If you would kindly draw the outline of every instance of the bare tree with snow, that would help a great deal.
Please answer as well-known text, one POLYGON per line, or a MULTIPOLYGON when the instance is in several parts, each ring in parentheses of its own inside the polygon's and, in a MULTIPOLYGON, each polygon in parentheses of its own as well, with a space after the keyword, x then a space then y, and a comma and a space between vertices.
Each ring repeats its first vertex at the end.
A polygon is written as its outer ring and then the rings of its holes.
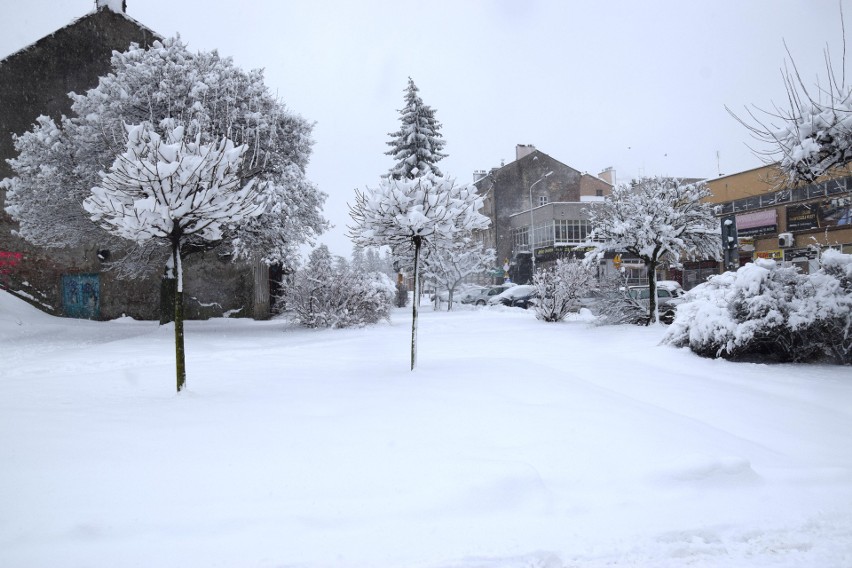
POLYGON ((559 259, 553 267, 536 272, 533 277, 533 284, 536 289, 537 303, 535 307, 537 319, 547 322, 555 322, 562 321, 572 309, 577 308, 579 299, 597 287, 597 280, 590 266, 577 259, 559 259))
POLYGON ((416 366, 417 322, 421 266, 420 262, 421 252, 426 246, 434 250, 448 249, 461 236, 469 234, 472 230, 488 228, 489 219, 478 212, 482 206, 482 198, 478 195, 475 186, 457 184, 454 179, 429 174, 413 179, 383 178, 378 186, 363 192, 356 190, 355 204, 349 208, 355 226, 350 227, 350 236, 356 246, 389 246, 396 250, 407 249, 413 252, 413 273, 415 286, 412 316, 411 370, 416 366))
POLYGON ((254 180, 244 183, 239 174, 248 146, 236 146, 227 137, 214 144, 204 144, 198 134, 193 138, 187 136, 184 126, 167 120, 161 127, 167 132, 163 139, 148 122, 127 127, 126 151, 119 155, 83 204, 91 219, 104 229, 122 238, 139 243, 157 241, 168 247, 177 285, 174 308, 177 384, 177 392, 183 390, 186 380, 184 349, 182 256, 186 243, 194 240, 215 241, 221 239, 224 228, 245 223, 265 210, 264 196, 257 193, 254 180))
POLYGON ((729 113, 748 129, 752 135, 765 148, 754 150, 769 163, 777 163, 783 173, 783 182, 792 185, 814 182, 817 178, 852 162, 852 86, 846 83, 846 58, 845 29, 841 4, 840 18, 843 41, 843 53, 838 66, 827 47, 824 51, 825 76, 814 85, 805 82, 785 42, 788 60, 782 72, 788 100, 786 106, 775 105, 772 109, 746 108, 748 119, 742 118, 728 108, 729 113))
POLYGON ((445 144, 440 132, 441 124, 435 118, 435 112, 430 106, 425 105, 418 94, 419 90, 409 76, 405 97, 405 107, 399 111, 401 124, 400 129, 389 134, 393 139, 387 143, 392 149, 385 154, 392 156, 396 163, 389 171, 389 175, 395 179, 407 178, 411 179, 429 173, 439 176, 443 175, 435 163, 447 156, 441 152, 445 144))
POLYGON ((452 311, 454 293, 457 287, 469 277, 486 272, 495 262, 496 254, 493 249, 485 249, 477 239, 470 234, 461 236, 449 246, 435 251, 424 261, 424 276, 433 280, 436 284, 436 292, 443 290, 448 290, 448 311, 452 311))
POLYGON ((644 263, 649 283, 649 322, 658 322, 656 282, 656 271, 665 255, 671 262, 678 262, 682 259, 718 259, 721 251, 720 228, 710 205, 701 201, 710 194, 709 188, 702 182, 688 184, 672 178, 655 177, 642 179, 615 187, 602 204, 589 210, 590 221, 593 228, 587 244, 594 248, 586 256, 586 262, 596 262, 607 251, 624 251, 639 257, 644 263))

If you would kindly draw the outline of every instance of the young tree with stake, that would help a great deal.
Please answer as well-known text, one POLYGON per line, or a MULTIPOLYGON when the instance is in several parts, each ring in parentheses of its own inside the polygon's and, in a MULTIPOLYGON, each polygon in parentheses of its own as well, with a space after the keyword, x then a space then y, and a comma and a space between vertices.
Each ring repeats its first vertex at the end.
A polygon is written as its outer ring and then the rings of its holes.
POLYGON ((83 207, 99 226, 120 237, 139 243, 158 241, 169 247, 177 285, 174 306, 177 391, 184 390, 186 379, 183 321, 183 283, 182 260, 184 244, 192 240, 213 241, 221 239, 224 228, 245 223, 265 210, 266 204, 256 190, 254 182, 243 183, 239 174, 247 146, 235 146, 231 140, 223 138, 217 143, 205 144, 200 141, 200 135, 187 139, 184 126, 166 120, 160 127, 167 133, 163 139, 148 122, 126 127, 126 150, 116 158, 108 173, 103 174, 100 184, 91 189, 91 194, 83 203, 83 207))
POLYGON ((355 206, 350 206, 350 215, 355 223, 350 229, 350 235, 356 246, 389 246, 396 250, 411 249, 413 256, 413 274, 415 286, 412 315, 411 370, 416 364, 417 324, 421 265, 420 261, 421 253, 425 246, 438 250, 449 248, 458 238, 475 230, 488 228, 490 220, 478 212, 483 202, 473 185, 459 185, 452 179, 428 174, 414 179, 401 179, 383 178, 377 188, 369 188, 363 192, 356 190, 355 206))

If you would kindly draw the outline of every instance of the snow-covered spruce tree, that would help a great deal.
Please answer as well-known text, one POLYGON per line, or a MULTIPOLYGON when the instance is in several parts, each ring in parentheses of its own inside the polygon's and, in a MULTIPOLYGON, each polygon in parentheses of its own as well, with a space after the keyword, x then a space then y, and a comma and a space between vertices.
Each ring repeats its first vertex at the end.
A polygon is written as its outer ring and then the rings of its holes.
POLYGON ((539 271, 534 275, 533 280, 538 301, 535 307, 537 318, 546 322, 557 322, 563 320, 576 304, 580 298, 596 288, 598 283, 592 268, 578 259, 559 259, 553 267, 539 271))
POLYGON ((393 139, 387 143, 392 149, 385 154, 392 156, 396 163, 389 171, 389 176, 395 179, 406 178, 410 179, 428 174, 432 174, 439 177, 443 175, 435 164, 446 156, 441 151, 445 144, 440 132, 441 124, 435 118, 435 111, 423 102, 418 94, 419 90, 409 76, 405 97, 405 107, 399 111, 401 124, 399 130, 389 134, 393 139))
POLYGON ((807 361, 829 357, 842 364, 852 364, 852 255, 842 255, 834 250, 823 254, 821 270, 805 276, 792 267, 780 267, 774 261, 760 259, 733 272, 726 272, 691 290, 679 307, 674 321, 663 341, 676 347, 687 347, 701 356, 740 360, 769 359, 779 361, 807 361))
POLYGON ((436 284, 436 292, 448 290, 448 311, 452 311, 454 291, 467 277, 486 272, 495 262, 496 255, 494 249, 486 249, 482 247, 481 243, 470 234, 462 234, 449 247, 436 250, 425 258, 423 264, 424 268, 423 273, 425 277, 433 280, 436 284))
POLYGON ((478 195, 475 186, 457 184, 454 179, 429 174, 413 179, 383 178, 377 188, 368 188, 363 192, 356 190, 355 204, 349 208, 355 226, 350 227, 350 236, 357 246, 389 246, 395 250, 408 249, 413 252, 413 274, 415 286, 412 316, 411 369, 415 368, 420 276, 420 255, 425 246, 435 251, 448 248, 460 237, 474 230, 487 228, 490 222, 488 218, 478 212, 482 206, 482 198, 478 195))
POLYGON ((844 49, 838 68, 827 47, 824 51, 826 75, 811 86, 806 84, 787 48, 788 63, 784 63, 783 78, 787 94, 788 107, 774 106, 770 111, 757 107, 747 108, 748 119, 742 118, 728 108, 729 113, 749 130, 751 134, 765 148, 757 150, 767 163, 778 164, 784 176, 780 182, 792 185, 811 183, 831 171, 849 164, 852 160, 852 85, 846 84, 845 29, 841 5, 840 18, 844 44, 844 49))
POLYGON ((395 288, 386 274, 377 272, 365 272, 333 261, 325 245, 321 245, 311 253, 307 266, 295 274, 292 285, 284 290, 283 299, 288 309, 293 313, 295 322, 302 326, 312 328, 335 328, 356 327, 375 323, 381 320, 390 318, 390 310, 395 294, 395 288))
POLYGON ((198 240, 215 241, 221 238, 224 227, 242 224, 265 211, 264 195, 257 194, 255 181, 244 183, 239 174, 248 146, 236 146, 227 137, 214 144, 202 143, 200 134, 190 137, 183 126, 169 119, 160 126, 167 134, 162 138, 147 121, 127 128, 126 150, 117 157, 98 185, 91 188, 90 195, 83 203, 83 207, 100 227, 122 238, 141 243, 156 240, 169 249, 177 283, 174 305, 177 387, 178 393, 184 388, 186 380, 184 349, 183 314, 182 250, 187 244, 198 240))
POLYGON ((688 184, 672 178, 654 177, 637 180, 630 184, 617 186, 599 207, 590 208, 589 212, 592 229, 588 244, 594 248, 584 259, 589 263, 598 261, 606 251, 625 251, 637 256, 644 262, 649 282, 649 322, 657 322, 656 270, 664 255, 674 263, 684 259, 718 259, 721 252, 718 221, 713 215, 712 206, 700 201, 711 193, 704 182, 688 184))
MULTIPOLYGON (((19 224, 19 235, 37 245, 47 247, 74 247, 95 242, 118 253, 117 241, 109 233, 92 223, 80 205, 99 180, 99 173, 109 168, 116 156, 124 152, 124 125, 149 121, 162 136, 160 125, 167 118, 183 125, 189 138, 200 136, 201 144, 212 144, 227 136, 236 145, 247 145, 238 175, 243 184, 255 179, 254 190, 265 196, 266 210, 236 227, 223 227, 221 237, 214 242, 196 238, 182 250, 183 256, 215 246, 235 260, 249 258, 288 266, 302 242, 309 242, 328 225, 320 213, 325 197, 304 175, 312 149, 311 123, 290 111, 267 90, 261 70, 245 72, 215 51, 191 53, 178 37, 156 42, 147 50, 133 44, 126 53, 113 53, 110 73, 101 78, 97 87, 82 94, 72 94, 72 117, 63 117, 58 124, 42 116, 32 130, 16 138, 17 159, 9 161, 16 176, 3 182, 7 192, 6 209, 19 224)), ((137 277, 161 272, 171 251, 151 240, 128 250, 129 254, 112 254, 111 267, 124 277, 137 277)))

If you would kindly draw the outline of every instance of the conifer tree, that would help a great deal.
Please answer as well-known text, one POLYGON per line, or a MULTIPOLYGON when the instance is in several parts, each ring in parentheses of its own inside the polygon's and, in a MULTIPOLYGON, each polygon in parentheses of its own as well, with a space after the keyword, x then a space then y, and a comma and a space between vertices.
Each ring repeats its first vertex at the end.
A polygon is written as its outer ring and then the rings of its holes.
POLYGON ((389 176, 394 179, 413 179, 430 173, 439 177, 443 175, 435 164, 447 155, 441 152, 445 144, 440 132, 441 124, 435 118, 435 112, 430 106, 425 105, 418 94, 419 90, 409 76, 405 97, 405 107, 399 111, 401 124, 400 129, 388 135, 393 139, 387 143, 392 149, 385 154, 392 156, 396 163, 389 171, 389 176))

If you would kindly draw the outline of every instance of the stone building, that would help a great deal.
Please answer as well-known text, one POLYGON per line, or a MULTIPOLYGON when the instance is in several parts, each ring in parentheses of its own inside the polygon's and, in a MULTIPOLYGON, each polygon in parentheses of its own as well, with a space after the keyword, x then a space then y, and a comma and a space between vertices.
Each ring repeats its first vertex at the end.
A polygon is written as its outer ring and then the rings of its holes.
POLYGON ((582 241, 589 229, 584 210, 586 203, 602 199, 612 191, 612 179, 605 181, 602 177, 611 176, 613 172, 609 169, 599 177, 580 172, 529 145, 517 145, 515 160, 491 171, 475 171, 474 182, 484 199, 482 213, 491 219, 491 227, 481 235, 484 245, 495 248, 499 265, 509 264, 513 280, 520 283, 529 280, 533 253, 537 262, 545 263, 556 258, 555 248, 582 241))
MULTIPOLYGON (((39 114, 57 120, 71 111, 69 92, 82 93, 98 84, 99 77, 109 72, 112 51, 124 51, 133 43, 148 47, 161 36, 125 14, 125 3, 114 0, 98 0, 93 11, 27 47, 0 60, 0 180, 14 174, 6 160, 16 156, 13 136, 30 130, 39 114)), ((16 224, 5 211, 5 191, 0 187, 0 274, 0 287, 14 293, 52 314, 93 319, 110 319, 124 315, 145 319, 157 319, 160 294, 159 277, 142 280, 119 280, 103 262, 110 254, 95 242, 79 249, 35 247, 14 235, 16 224)), ((206 252, 203 258, 194 255, 186 264, 185 291, 187 317, 198 318, 221 315, 226 312, 247 316, 263 317, 269 314, 268 271, 263 267, 237 266, 206 252)))

